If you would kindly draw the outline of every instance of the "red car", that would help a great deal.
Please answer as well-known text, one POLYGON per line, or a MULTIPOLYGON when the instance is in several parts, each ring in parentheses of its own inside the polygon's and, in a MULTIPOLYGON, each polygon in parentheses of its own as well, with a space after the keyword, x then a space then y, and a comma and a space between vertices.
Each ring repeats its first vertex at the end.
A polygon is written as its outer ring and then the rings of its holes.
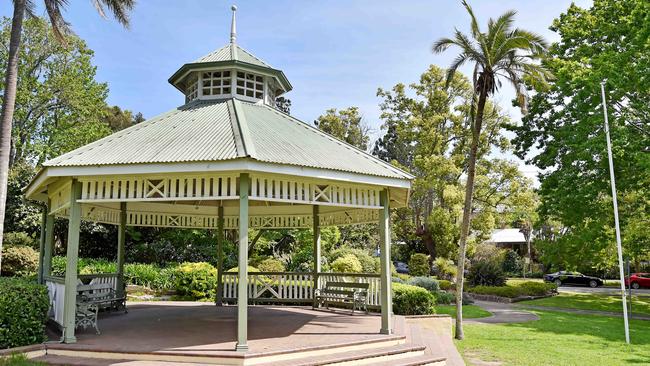
POLYGON ((631 287, 635 289, 640 289, 638 288, 643 287, 650 288, 650 273, 634 273, 629 277, 625 278, 625 285, 628 286, 631 282, 631 287))

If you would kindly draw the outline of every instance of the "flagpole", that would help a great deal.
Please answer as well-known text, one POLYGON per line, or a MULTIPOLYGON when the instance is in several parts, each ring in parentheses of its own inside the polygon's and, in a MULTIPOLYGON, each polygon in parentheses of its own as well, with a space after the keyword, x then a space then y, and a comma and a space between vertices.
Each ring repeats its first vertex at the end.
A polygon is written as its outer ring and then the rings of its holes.
POLYGON ((619 266, 620 282, 624 321, 626 343, 630 344, 629 326, 625 288, 622 249, 618 211, 617 199, 613 161, 607 110, 605 92, 605 81, 601 81, 601 88, 602 102, 604 117, 604 121, 607 145, 610 177, 614 212, 618 258, 619 266))

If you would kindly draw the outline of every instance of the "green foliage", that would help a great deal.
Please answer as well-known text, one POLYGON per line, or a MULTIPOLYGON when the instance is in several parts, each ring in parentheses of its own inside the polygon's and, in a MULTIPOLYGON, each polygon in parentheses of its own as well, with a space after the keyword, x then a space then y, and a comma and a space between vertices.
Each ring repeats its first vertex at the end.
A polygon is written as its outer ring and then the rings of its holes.
MULTIPOLYGON (((55 40, 49 23, 41 18, 34 17, 25 19, 19 57, 17 94, 13 119, 12 162, 35 162, 39 163, 105 136, 111 132, 110 128, 102 121, 108 89, 106 83, 98 83, 95 79, 96 69, 92 62, 93 53, 81 39, 71 33, 66 38, 65 44, 55 40)), ((1 23, 0 42, 8 49, 12 21, 8 18, 3 18, 1 23)), ((0 56, 0 64, 6 65, 8 54, 4 51, 0 56)), ((6 69, 2 68, 0 82, 4 82, 6 69)))
POLYGON ((347 254, 340 257, 335 260, 331 265, 332 271, 342 273, 362 273, 363 268, 359 260, 355 255, 351 254, 347 254))
POLYGON ((39 253, 31 247, 23 246, 12 246, 2 248, 2 276, 27 276, 34 275, 38 269, 39 253))
POLYGON ((478 294, 499 296, 501 297, 514 298, 522 296, 544 296, 557 292, 557 286, 553 284, 540 282, 526 281, 515 285, 497 286, 475 286, 468 289, 468 292, 478 294))
POLYGON ((473 263, 469 270, 469 274, 467 276, 467 280, 470 286, 501 286, 505 285, 507 278, 501 267, 501 263, 494 261, 478 261, 480 262, 473 263))
POLYGON ((195 263, 190 263, 186 262, 181 264, 175 268, 174 275, 174 281, 177 294, 185 298, 196 300, 215 298, 217 283, 217 271, 213 266, 208 263, 203 262, 195 263))
POLYGON ((393 310, 395 314, 402 315, 418 315, 435 314, 434 304, 435 306, 435 296, 425 289, 420 287, 397 283, 392 283, 393 297, 393 310))
POLYGON ((366 250, 354 248, 351 248, 347 246, 343 246, 329 253, 328 256, 331 260, 332 264, 336 259, 349 255, 354 255, 359 261, 362 268, 361 272, 366 273, 379 273, 379 258, 372 257, 366 250))
POLYGON ((5 232, 3 239, 3 247, 18 247, 25 246, 30 247, 36 249, 39 247, 39 242, 35 238, 31 237, 28 233, 22 232, 5 232))
POLYGON ((503 271, 509 274, 520 274, 522 270, 522 261, 520 256, 513 250, 506 250, 504 258, 502 264, 503 271))
POLYGON ((454 293, 443 291, 439 291, 435 293, 436 300, 436 304, 447 305, 451 304, 455 302, 455 297, 454 293))
POLYGON ((429 276, 430 273, 429 258, 426 254, 418 253, 414 253, 410 258, 408 263, 409 269, 409 274, 412 276, 429 276))
POLYGON ((368 150, 369 134, 369 128, 364 122, 362 117, 357 107, 350 107, 338 111, 333 108, 327 110, 325 114, 320 116, 314 121, 314 125, 323 131, 364 151, 368 150))
POLYGON ((445 280, 439 280, 438 282, 441 290, 450 290, 455 288, 455 287, 451 281, 445 280))
POLYGON ((540 178, 539 194, 542 202, 539 210, 543 230, 536 240, 544 262, 558 267, 604 269, 616 264, 615 233, 612 217, 612 203, 606 142, 604 133, 600 82, 607 79, 606 92, 622 235, 625 255, 637 263, 648 259, 650 251, 650 165, 648 121, 650 113, 650 44, 647 40, 650 33, 650 2, 643 0, 595 0, 589 8, 582 8, 573 4, 553 22, 552 28, 561 38, 551 49, 551 53, 544 63, 552 70, 556 77, 549 87, 535 89, 536 94, 521 125, 510 127, 518 135, 513 141, 518 155, 545 172, 540 178))
MULTIPOLYGON (((29 163, 23 162, 14 162, 9 172, 7 187, 7 196, 4 229, 5 234, 4 239, 5 241, 13 239, 8 236, 10 232, 25 233, 30 237, 37 238, 40 233, 41 208, 35 202, 26 200, 24 194, 24 189, 35 174, 35 170, 29 163)), ((34 243, 22 243, 37 248, 37 242, 34 238, 34 243)))
POLYGON ((171 282, 172 282, 173 271, 167 269, 163 269, 153 264, 127 263, 124 267, 124 275, 126 283, 129 284, 144 286, 156 290, 161 290, 170 289, 172 286, 171 282))
POLYGON ((438 281, 430 277, 417 276, 415 277, 411 277, 406 283, 406 284, 424 288, 430 292, 434 293, 440 290, 440 287, 438 281))
POLYGON ((258 263, 257 266, 260 272, 283 272, 286 270, 284 265, 280 260, 273 258, 267 258, 258 263))
POLYGON ((0 366, 46 366, 46 364, 42 362, 32 360, 27 358, 25 354, 16 353, 11 355, 0 358, 0 366))
POLYGON ((0 278, 0 349, 29 345, 42 342, 46 339, 45 332, 45 324, 47 320, 47 314, 49 307, 49 299, 46 287, 24 279, 14 278, 0 278))
POLYGON ((433 270, 435 274, 439 279, 450 280, 455 277, 457 272, 457 268, 453 260, 441 257, 437 257, 434 261, 433 266, 433 270))

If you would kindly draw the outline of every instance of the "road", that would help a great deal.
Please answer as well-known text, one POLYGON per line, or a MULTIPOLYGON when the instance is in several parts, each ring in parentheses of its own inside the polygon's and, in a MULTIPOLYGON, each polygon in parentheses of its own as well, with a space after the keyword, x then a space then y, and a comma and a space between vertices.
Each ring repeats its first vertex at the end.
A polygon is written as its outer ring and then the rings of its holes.
MULTIPOLYGON (((597 294, 616 295, 620 295, 620 288, 616 287, 599 287, 595 288, 574 286, 560 286, 557 290, 561 293, 592 293, 597 294)), ((650 289, 637 289, 639 290, 632 289, 632 294, 638 296, 650 297, 650 289)))

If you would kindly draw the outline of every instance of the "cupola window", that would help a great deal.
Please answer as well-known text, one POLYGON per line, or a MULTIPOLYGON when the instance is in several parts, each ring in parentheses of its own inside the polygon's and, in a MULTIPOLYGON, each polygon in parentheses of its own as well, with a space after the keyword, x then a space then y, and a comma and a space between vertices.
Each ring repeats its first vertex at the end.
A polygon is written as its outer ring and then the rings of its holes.
POLYGON ((186 101, 188 102, 193 100, 197 98, 198 96, 198 78, 195 74, 193 77, 188 80, 186 91, 186 101))
POLYGON ((256 75, 249 73, 238 71, 236 76, 236 86, 237 84, 236 93, 240 95, 253 98, 261 99, 263 98, 264 84, 264 79, 262 76, 256 75))
POLYGON ((231 93, 231 71, 214 71, 212 72, 203 72, 202 77, 202 94, 205 96, 212 96, 227 95, 231 93))

